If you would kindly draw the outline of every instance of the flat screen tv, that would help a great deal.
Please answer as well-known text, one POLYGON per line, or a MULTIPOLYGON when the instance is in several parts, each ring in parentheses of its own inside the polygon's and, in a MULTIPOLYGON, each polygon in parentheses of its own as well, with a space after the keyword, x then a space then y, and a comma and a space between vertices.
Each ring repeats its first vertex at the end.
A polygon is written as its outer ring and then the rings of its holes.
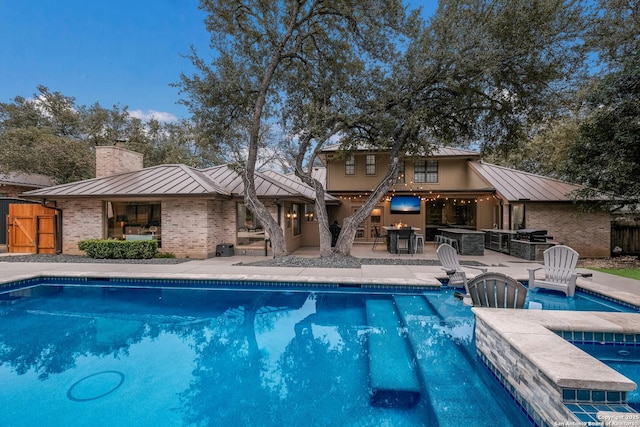
POLYGON ((391 197, 390 208, 390 214, 420 214, 421 204, 421 198, 418 196, 399 195, 391 197))

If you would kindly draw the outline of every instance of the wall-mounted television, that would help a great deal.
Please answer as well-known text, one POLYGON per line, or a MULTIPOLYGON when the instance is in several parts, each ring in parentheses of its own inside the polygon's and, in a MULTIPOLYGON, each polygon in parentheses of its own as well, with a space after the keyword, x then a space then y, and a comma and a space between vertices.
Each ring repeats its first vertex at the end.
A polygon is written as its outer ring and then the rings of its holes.
POLYGON ((392 196, 390 203, 390 214, 420 214, 421 206, 421 198, 418 196, 401 195, 392 196))

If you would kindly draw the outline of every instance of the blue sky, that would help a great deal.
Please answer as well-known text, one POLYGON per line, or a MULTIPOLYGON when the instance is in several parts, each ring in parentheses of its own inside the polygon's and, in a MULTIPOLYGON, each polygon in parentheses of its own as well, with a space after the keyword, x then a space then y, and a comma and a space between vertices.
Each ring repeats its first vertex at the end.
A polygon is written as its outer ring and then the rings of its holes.
MULTIPOLYGON (((168 86, 178 81, 181 71, 189 75, 194 71, 189 61, 181 56, 188 53, 191 45, 195 46, 203 57, 207 57, 209 35, 204 28, 205 13, 198 9, 199 0, 0 0, 0 102, 9 102, 16 96, 31 97, 39 84, 75 98, 78 104, 90 105, 98 101, 105 109, 117 104, 129 107, 129 111, 144 119, 153 114, 162 121, 188 117, 187 109, 177 103, 179 96, 178 89, 168 86)), ((426 12, 432 12, 437 5, 437 0, 410 1, 412 6, 422 5, 426 12)))

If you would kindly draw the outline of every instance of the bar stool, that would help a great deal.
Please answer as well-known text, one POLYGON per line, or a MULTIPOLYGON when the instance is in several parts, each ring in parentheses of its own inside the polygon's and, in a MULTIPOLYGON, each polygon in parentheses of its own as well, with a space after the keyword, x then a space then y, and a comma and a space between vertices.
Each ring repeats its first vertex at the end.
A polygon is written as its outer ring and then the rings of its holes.
POLYGON ((444 243, 444 236, 443 236, 440 234, 436 234, 434 237, 434 247, 437 247, 443 243, 444 243))
POLYGON ((418 253, 418 246, 420 246, 420 253, 424 253, 424 238, 423 234, 415 233, 414 234, 414 245, 413 250, 414 248, 414 254, 418 253))

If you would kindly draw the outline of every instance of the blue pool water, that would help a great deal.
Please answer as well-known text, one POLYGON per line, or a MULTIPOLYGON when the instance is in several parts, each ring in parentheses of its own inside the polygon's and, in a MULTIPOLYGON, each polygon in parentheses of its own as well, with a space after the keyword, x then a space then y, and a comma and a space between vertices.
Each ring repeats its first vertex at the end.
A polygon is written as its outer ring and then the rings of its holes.
MULTIPOLYGON (((636 345, 612 344, 590 343, 573 343, 578 347, 609 366, 615 370, 640 385, 640 346, 636 345)), ((636 411, 640 411, 640 390, 637 389, 629 392, 627 396, 629 406, 633 407, 636 411)))
MULTIPOLYGON (((35 287, 29 291, 0 294, 0 426, 64 425, 219 426, 271 425, 342 426, 484 426, 531 425, 526 417, 477 358, 473 338, 473 313, 449 290, 390 294, 356 289, 226 289, 186 290, 175 287, 126 288, 98 282, 81 286, 70 283, 35 287), (399 401, 372 402, 372 384, 415 374, 419 385, 419 400, 403 402, 402 385, 395 384, 399 401), (367 312, 367 307, 387 307, 390 301, 396 317, 367 312), (398 351, 398 335, 409 350, 409 358, 398 351), (378 320, 374 328, 369 323, 373 316, 378 320), (380 345, 371 346, 373 336, 380 345)), ((567 298, 539 293, 546 309, 559 309, 567 298)), ((594 299, 579 295, 571 301, 574 310, 593 309, 594 299)))

